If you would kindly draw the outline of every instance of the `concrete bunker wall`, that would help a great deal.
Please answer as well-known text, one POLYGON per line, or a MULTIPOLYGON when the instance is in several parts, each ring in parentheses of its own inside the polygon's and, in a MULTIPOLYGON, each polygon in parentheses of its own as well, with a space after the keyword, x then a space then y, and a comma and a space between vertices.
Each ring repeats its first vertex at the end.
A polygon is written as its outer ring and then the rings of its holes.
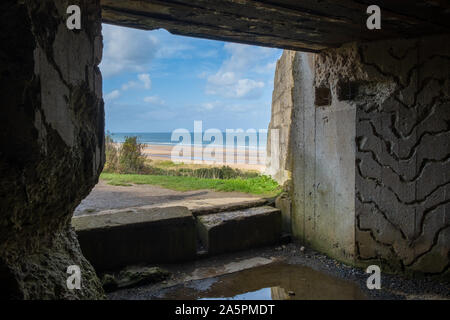
MULTIPOLYGON (((435 36, 417 39, 373 42, 369 44, 352 44, 336 49, 326 50, 319 54, 295 53, 283 54, 278 66, 290 63, 293 69, 287 71, 279 67, 275 79, 294 77, 290 89, 282 91, 284 96, 274 98, 273 118, 280 112, 277 101, 287 100, 285 113, 291 114, 292 123, 281 123, 291 132, 288 151, 274 162, 288 158, 292 159, 290 174, 292 178, 290 194, 292 201, 291 225, 293 235, 307 244, 338 259, 362 265, 377 263, 383 265, 384 270, 445 275, 449 275, 450 225, 449 215, 450 161, 450 53, 449 36, 435 36)), ((275 81, 274 94, 281 91, 277 86, 281 82, 275 81)), ((283 172, 275 176, 287 175, 283 172)))
POLYGON ((296 54, 295 51, 284 50, 281 58, 277 61, 276 70, 274 77, 274 90, 272 96, 272 105, 271 116, 268 131, 266 167, 266 174, 271 175, 281 186, 291 178, 292 164, 291 153, 287 151, 290 149, 291 136, 291 130, 293 103, 293 92, 295 84, 294 66, 296 54))
MULTIPOLYGON (((449 273, 449 104, 449 37, 443 36, 415 40, 393 41, 354 45, 334 50, 326 50, 319 55, 292 53, 283 56, 292 63, 292 77, 273 103, 280 102, 281 121, 273 119, 272 126, 284 128, 283 139, 288 154, 281 159, 280 181, 292 181, 292 228, 294 235, 316 248, 340 259, 367 263, 382 261, 393 269, 438 274, 449 273), (283 94, 291 94, 287 103, 283 102, 283 94)), ((1 298, 98 298, 103 296, 101 286, 92 267, 82 254, 70 223, 73 210, 95 185, 104 162, 104 116, 100 73, 98 68, 101 58, 101 9, 99 0, 26 0, 3 0, 0 5, 1 42, 0 86, 2 101, 0 171, 0 266, 1 298), (69 31, 65 26, 66 8, 73 4, 80 5, 83 15, 81 31, 69 31), (71 265, 80 265, 83 276, 82 290, 66 290, 67 267, 71 265)), ((219 33, 235 23, 234 16, 211 9, 213 27, 200 35, 219 38, 219 33), (233 19, 218 28, 214 25, 221 14, 233 19)), ((263 36, 265 44, 302 48, 295 40, 263 36)), ((223 39, 254 39, 246 23, 232 29, 243 33, 237 38, 232 33, 223 39)), ((191 19, 183 24, 176 25, 189 35, 193 32, 191 19)), ((287 8, 279 16, 283 26, 292 28, 293 20, 286 20, 287 8)), ((326 30, 314 35, 318 41, 326 35, 334 39, 338 34, 326 30)), ((131 20, 114 18, 109 10, 111 21, 122 21, 125 26, 131 20)), ((309 49, 323 49, 327 45, 319 43, 309 49)), ((270 7, 267 16, 273 18, 274 11, 270 7)), ((174 14, 162 7, 167 17, 174 14)), ((182 13, 192 18, 191 10, 182 13)), ((316 19, 310 19, 309 23, 316 25, 316 19)), ((338 43, 351 38, 351 33, 338 43)), ((320 20, 329 27, 329 20, 320 20)))
POLYGON ((19 1, 5 0, 0 5, 1 42, 0 89, 2 98, 0 172, 2 178, 0 185, 0 261, 1 287, 0 294, 2 298, 38 299, 55 298, 99 298, 103 296, 103 291, 92 267, 81 253, 75 233, 70 225, 73 210, 96 183, 104 161, 104 122, 101 75, 98 68, 102 53, 100 4, 98 0, 59 1, 39 0, 19 1), (82 29, 78 31, 69 31, 66 26, 66 8, 72 4, 80 5, 83 13, 82 29), (82 273, 82 290, 68 290, 66 285, 67 269, 71 265, 79 265, 82 273))

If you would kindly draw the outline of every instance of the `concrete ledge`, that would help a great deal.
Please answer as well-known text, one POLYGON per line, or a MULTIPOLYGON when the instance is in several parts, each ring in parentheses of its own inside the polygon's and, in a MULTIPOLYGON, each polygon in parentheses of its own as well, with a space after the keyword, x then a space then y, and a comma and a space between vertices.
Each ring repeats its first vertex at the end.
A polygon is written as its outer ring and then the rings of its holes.
POLYGON ((193 260, 196 256, 196 238, 195 219, 189 209, 181 207, 156 208, 139 210, 124 210, 109 214, 89 215, 72 218, 72 224, 76 231, 83 254, 91 263, 97 271, 111 270, 134 264, 145 263, 166 263, 193 260))
POLYGON ((219 213, 202 216, 197 217, 197 227, 199 237, 209 254, 215 254, 243 250, 260 246, 274 244, 278 243, 281 238, 281 214, 280 210, 269 206, 263 206, 243 210, 219 213))
MULTIPOLYGON (((124 211, 135 212, 148 209, 173 207, 180 206, 185 207, 192 212, 193 216, 199 216, 214 213, 239 210, 266 205, 274 205, 275 199, 271 198, 257 198, 250 196, 248 197, 227 197, 203 199, 185 199, 149 205, 139 206, 117 209, 110 209, 97 212, 94 214, 110 214, 124 211)), ((92 215, 91 213, 83 214, 84 215, 92 215)), ((82 215, 77 215, 77 217, 82 216, 82 215)))

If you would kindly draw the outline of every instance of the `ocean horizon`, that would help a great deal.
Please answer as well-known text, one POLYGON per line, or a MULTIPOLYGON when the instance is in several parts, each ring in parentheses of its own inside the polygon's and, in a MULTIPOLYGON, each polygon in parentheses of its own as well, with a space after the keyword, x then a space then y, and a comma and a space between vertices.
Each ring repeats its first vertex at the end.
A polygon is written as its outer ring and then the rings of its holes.
MULTIPOLYGON (((132 137, 136 136, 139 143, 153 145, 162 145, 173 146, 179 144, 187 144, 195 146, 207 146, 213 142, 202 140, 202 144, 194 143, 194 132, 190 133, 191 137, 191 141, 172 140, 172 132, 108 132, 109 136, 115 141, 113 142, 123 143, 127 137, 132 137)), ((235 144, 236 148, 262 149, 266 149, 267 141, 267 133, 262 133, 256 132, 256 139, 250 139, 245 132, 243 133, 236 133, 235 144)), ((222 136, 223 142, 222 146, 226 146, 226 133, 222 130, 222 136)), ((204 131, 202 135, 203 138, 204 131)))

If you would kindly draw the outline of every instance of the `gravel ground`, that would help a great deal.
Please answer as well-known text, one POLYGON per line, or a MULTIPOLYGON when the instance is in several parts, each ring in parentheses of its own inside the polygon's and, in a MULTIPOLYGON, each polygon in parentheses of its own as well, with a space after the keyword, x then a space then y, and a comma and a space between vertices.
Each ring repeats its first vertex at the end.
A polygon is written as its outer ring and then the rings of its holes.
POLYGON ((108 295, 109 299, 153 299, 169 287, 184 286, 183 279, 189 274, 200 268, 220 269, 226 264, 235 261, 257 257, 274 258, 282 259, 289 264, 306 266, 334 277, 355 283, 369 299, 450 299, 450 284, 434 280, 430 278, 418 279, 409 279, 396 275, 382 274, 381 279, 382 288, 378 290, 369 290, 366 286, 366 281, 369 275, 363 270, 345 265, 307 248, 302 253, 300 245, 292 243, 281 246, 276 246, 236 253, 204 258, 190 263, 161 266, 172 272, 172 278, 166 282, 113 292, 108 295))

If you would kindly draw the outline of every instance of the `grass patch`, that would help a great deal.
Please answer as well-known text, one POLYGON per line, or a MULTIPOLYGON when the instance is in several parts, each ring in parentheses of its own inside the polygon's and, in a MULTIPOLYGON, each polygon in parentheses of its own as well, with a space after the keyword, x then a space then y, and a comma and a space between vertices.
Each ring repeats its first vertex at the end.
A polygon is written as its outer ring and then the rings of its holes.
POLYGON ((281 191, 281 187, 274 180, 267 176, 261 176, 245 179, 241 178, 227 179, 210 179, 185 176, 174 176, 152 175, 132 174, 102 173, 100 178, 107 181, 111 185, 126 186, 132 184, 140 184, 157 185, 169 189, 180 191, 185 191, 206 189, 229 192, 233 191, 253 194, 263 196, 270 197, 278 195, 281 191))

